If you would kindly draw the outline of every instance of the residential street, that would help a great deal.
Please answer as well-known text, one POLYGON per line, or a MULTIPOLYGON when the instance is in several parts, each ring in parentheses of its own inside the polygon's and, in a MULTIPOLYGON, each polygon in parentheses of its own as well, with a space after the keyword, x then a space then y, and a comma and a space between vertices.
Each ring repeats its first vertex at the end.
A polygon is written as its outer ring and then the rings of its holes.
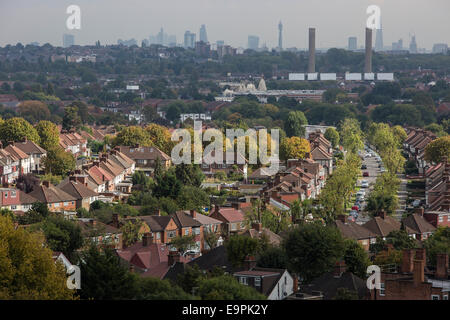
MULTIPOLYGON (((362 210, 360 210, 358 218, 356 219, 356 223, 361 224, 367 222, 370 218, 364 211, 366 205, 366 201, 368 197, 371 190, 372 190, 376 180, 377 176, 381 174, 378 162, 374 156, 369 157, 363 159, 362 165, 366 165, 368 169, 362 169, 362 173, 366 172, 370 173, 368 177, 359 177, 357 184, 360 187, 363 180, 367 180, 369 184, 369 188, 362 188, 360 189, 366 192, 364 200, 362 203, 362 210)), ((365 150, 363 154, 366 154, 365 150)))

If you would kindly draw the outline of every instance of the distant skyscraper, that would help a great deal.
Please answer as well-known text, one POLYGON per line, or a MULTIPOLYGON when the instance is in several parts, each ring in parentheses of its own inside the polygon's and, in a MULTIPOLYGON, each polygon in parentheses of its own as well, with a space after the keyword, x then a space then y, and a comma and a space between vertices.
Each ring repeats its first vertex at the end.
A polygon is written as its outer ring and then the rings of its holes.
POLYGON ((70 47, 74 45, 75 45, 75 39, 74 35, 68 34, 64 34, 63 37, 63 47, 66 48, 70 47))
POLYGON ((248 38, 248 49, 254 50, 258 50, 259 46, 259 37, 257 36, 249 35, 248 38))
POLYGON ((278 27, 279 32, 278 43, 278 47, 280 51, 281 51, 283 47, 282 38, 282 34, 283 26, 281 21, 280 20, 278 27))
POLYGON ((375 51, 382 51, 384 50, 383 33, 381 21, 380 22, 380 29, 377 29, 376 34, 375 47, 375 51))
POLYGON ((164 33, 163 28, 161 28, 159 33, 157 35, 157 44, 160 45, 164 45, 164 33))
POLYGON ((176 46, 176 35, 171 35, 167 37, 169 38, 168 39, 167 43, 168 41, 167 45, 173 47, 171 46, 176 46))
POLYGON ((409 48, 409 52, 413 54, 416 54, 418 52, 417 47, 416 39, 414 35, 413 35, 411 39, 411 40, 409 48))
POLYGON ((204 42, 207 43, 208 41, 207 37, 206 26, 203 24, 200 29, 199 36, 199 40, 204 42))
POLYGON ((195 46, 196 39, 196 35, 195 33, 191 33, 189 30, 185 32, 184 37, 184 47, 187 48, 194 48, 195 46))
POLYGON ((348 50, 355 51, 353 50, 357 50, 357 37, 349 37, 348 40, 348 50))
POLYGON ((216 43, 217 47, 222 46, 224 46, 225 43, 224 40, 217 40, 216 43))

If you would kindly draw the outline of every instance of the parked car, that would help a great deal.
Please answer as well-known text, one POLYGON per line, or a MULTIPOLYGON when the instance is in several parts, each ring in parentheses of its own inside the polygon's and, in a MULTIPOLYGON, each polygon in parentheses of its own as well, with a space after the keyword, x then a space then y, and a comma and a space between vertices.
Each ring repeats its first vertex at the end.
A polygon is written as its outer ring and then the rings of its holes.
POLYGON ((359 206, 356 205, 351 208, 353 212, 354 211, 359 211, 360 207, 359 209, 359 206))
POLYGON ((351 210, 349 214, 354 217, 357 218, 358 216, 358 212, 354 210, 352 210, 352 212, 351 210))
POLYGON ((381 167, 380 171, 381 173, 386 172, 386 169, 383 167, 381 167))
POLYGON ((363 164, 361 167, 362 170, 366 170, 367 168, 367 166, 363 164))
POLYGON ((364 188, 369 188, 369 184, 368 181, 364 180, 361 182, 361 187, 364 188))
POLYGON ((417 199, 413 201, 412 204, 413 207, 417 207, 421 204, 421 200, 417 199))
POLYGON ((365 171, 363 174, 363 177, 369 177, 369 172, 365 171))

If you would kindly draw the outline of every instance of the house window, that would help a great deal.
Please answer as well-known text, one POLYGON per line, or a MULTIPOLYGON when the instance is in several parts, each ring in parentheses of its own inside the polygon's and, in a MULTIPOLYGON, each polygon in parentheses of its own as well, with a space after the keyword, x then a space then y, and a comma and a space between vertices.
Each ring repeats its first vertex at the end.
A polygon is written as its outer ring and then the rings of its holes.
POLYGON ((448 300, 448 295, 444 295, 443 298, 443 300, 448 300))
POLYGON ((5 199, 9 198, 8 197, 8 192, 5 192, 5 199))
POLYGON ((14 198, 16 197, 16 191, 11 191, 11 197, 14 198))
POLYGON ((248 285, 248 281, 247 277, 240 277, 240 283, 244 285, 248 285))
POLYGON ((232 223, 231 226, 231 230, 233 231, 237 230, 235 229, 237 228, 235 223, 232 223))
POLYGON ((59 207, 60 205, 60 203, 54 203, 54 207, 59 207))
POLYGON ((193 228, 193 232, 195 235, 199 235, 200 233, 200 228, 193 228))
POLYGON ((380 296, 385 296, 385 283, 380 283, 380 296))
POLYGON ((185 236, 188 236, 189 234, 189 230, 187 227, 185 230, 185 236))
POLYGON ((433 300, 440 300, 440 296, 438 295, 432 295, 431 298, 433 300))
POLYGON ((176 231, 168 231, 168 238, 171 238, 176 237, 176 231))
POLYGON ((261 279, 260 277, 256 277, 254 280, 255 287, 260 287, 261 285, 261 279))
POLYGON ((160 232, 156 233, 156 239, 160 239, 161 238, 161 234, 159 233, 160 232))
POLYGON ((443 217, 441 214, 439 217, 439 222, 443 222, 443 217))
POLYGON ((17 208, 17 206, 15 205, 11 205, 11 210, 16 210, 17 208))
POLYGON ((69 204, 69 202, 64 202, 64 206, 68 206, 69 204))
POLYGON ((245 222, 241 222, 240 224, 240 228, 243 229, 245 226, 245 222))

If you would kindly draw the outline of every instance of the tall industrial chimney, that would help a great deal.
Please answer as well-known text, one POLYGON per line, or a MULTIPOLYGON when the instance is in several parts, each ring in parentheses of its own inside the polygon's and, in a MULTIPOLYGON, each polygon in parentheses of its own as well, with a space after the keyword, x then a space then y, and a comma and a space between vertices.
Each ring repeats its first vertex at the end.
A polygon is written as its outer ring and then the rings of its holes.
POLYGON ((315 73, 315 28, 309 28, 309 56, 308 73, 315 73))
POLYGON ((372 73, 372 29, 368 28, 366 28, 365 47, 365 68, 364 72, 367 73, 372 73))

